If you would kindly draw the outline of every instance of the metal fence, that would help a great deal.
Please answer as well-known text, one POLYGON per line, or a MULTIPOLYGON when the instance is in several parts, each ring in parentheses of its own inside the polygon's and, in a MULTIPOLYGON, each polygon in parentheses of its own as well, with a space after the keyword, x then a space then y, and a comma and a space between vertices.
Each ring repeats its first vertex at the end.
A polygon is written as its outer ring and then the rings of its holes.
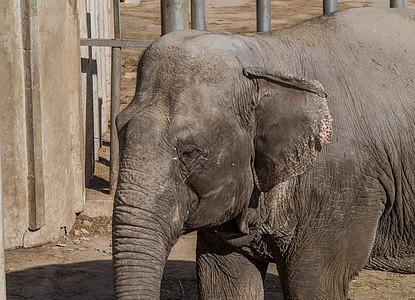
MULTIPOLYGON (((80 45, 92 47, 111 47, 111 118, 111 124, 115 124, 115 119, 120 109, 121 65, 121 48, 126 47, 132 47, 145 48, 149 46, 152 41, 144 40, 121 40, 119 0, 113 0, 114 24, 114 39, 81 39, 80 45)), ((177 30, 189 29, 189 0, 161 0, 161 28, 162 34, 177 30)), ((110 141, 110 179, 109 190, 111 195, 115 192, 117 180, 119 164, 119 155, 117 131, 115 126, 111 126, 110 141)), ((256 0, 256 6, 257 32, 269 32, 271 29, 271 0, 256 0)), ((205 0, 190 0, 191 29, 205 30, 205 0)), ((327 15, 337 11, 337 0, 323 0, 323 14, 327 15)), ((390 0, 390 8, 404 8, 404 0, 390 0)))

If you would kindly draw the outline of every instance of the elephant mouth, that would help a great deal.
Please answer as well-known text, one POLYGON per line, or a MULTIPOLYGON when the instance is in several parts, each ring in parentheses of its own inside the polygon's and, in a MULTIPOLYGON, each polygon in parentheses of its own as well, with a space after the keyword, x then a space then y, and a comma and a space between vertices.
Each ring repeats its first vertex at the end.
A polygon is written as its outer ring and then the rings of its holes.
POLYGON ((228 244, 235 247, 239 247, 246 246, 253 242, 257 241, 257 236, 254 234, 248 234, 240 232, 237 225, 235 220, 232 220, 220 226, 211 229, 212 233, 217 236, 223 241, 228 244))
POLYGON ((242 233, 238 232, 230 233, 232 232, 220 232, 218 231, 217 233, 222 240, 228 244, 235 247, 240 247, 249 245, 251 242, 255 240, 255 236, 242 233))

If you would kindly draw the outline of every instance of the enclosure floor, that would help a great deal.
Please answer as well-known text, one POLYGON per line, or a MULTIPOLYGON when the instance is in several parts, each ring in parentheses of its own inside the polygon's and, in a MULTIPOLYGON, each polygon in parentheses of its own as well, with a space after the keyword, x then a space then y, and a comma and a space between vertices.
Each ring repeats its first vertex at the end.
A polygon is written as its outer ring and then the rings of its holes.
MULTIPOLYGON (((7 284, 8 299, 71 299, 75 300, 84 299, 113 299, 111 248, 111 217, 90 218, 80 214, 72 231, 57 241, 42 246, 25 249, 6 250, 7 284)), ((161 299, 166 300, 180 299, 197 300, 195 266, 195 252, 196 234, 192 233, 181 237, 174 247, 166 264, 161 291, 161 299)), ((386 272, 363 270, 358 278, 352 282, 349 298, 355 300, 380 299, 415 299, 415 275, 405 275, 386 272)), ((274 264, 271 264, 267 274, 265 286, 265 300, 283 300, 281 290, 274 264)))

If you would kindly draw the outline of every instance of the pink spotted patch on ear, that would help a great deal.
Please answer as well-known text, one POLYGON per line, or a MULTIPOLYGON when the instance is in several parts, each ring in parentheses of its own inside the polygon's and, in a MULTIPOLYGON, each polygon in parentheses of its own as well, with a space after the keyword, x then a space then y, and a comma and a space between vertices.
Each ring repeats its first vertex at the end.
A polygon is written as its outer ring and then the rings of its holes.
POLYGON ((333 120, 331 115, 330 114, 326 114, 322 120, 321 118, 319 129, 319 134, 318 136, 320 143, 329 144, 331 143, 332 139, 332 122, 333 120))

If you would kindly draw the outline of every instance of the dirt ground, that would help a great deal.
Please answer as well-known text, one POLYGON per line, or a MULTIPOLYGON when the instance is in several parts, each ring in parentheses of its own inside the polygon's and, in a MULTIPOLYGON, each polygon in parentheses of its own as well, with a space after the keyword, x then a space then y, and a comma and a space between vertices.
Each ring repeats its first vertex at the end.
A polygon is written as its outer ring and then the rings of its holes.
MULTIPOLYGON (((58 240, 42 246, 26 249, 6 250, 7 295, 9 299, 113 299, 111 255, 111 221, 109 217, 91 218, 80 214, 72 231, 58 240)), ((161 299, 196 299, 195 256, 195 233, 182 237, 172 250, 164 272, 161 294, 161 299)), ((348 298, 353 299, 415 299, 415 275, 409 275, 363 270, 358 278, 352 282, 348 298)), ((207 29, 242 33, 255 31, 255 0, 210 0, 206 1, 207 29)), ((128 39, 156 39, 160 34, 160 14, 159 1, 144 1, 139 5, 121 3, 122 37, 128 39)), ((322 11, 322 1, 310 0, 272 1, 272 29, 279 29, 320 15, 322 11)), ((136 69, 137 62, 142 50, 126 47, 123 51, 122 84, 122 106, 124 107, 130 102, 135 91, 136 69)), ((266 292, 265 299, 283 299, 275 267, 272 263, 267 274, 265 288, 266 292)), ((104 147, 101 151, 102 158, 97 164, 96 176, 103 191, 108 183, 108 149, 104 147)), ((375 1, 339 1, 338 9, 367 6, 388 7, 389 0, 375 1)), ((406 0, 406 7, 415 9, 415 0, 406 0)))

